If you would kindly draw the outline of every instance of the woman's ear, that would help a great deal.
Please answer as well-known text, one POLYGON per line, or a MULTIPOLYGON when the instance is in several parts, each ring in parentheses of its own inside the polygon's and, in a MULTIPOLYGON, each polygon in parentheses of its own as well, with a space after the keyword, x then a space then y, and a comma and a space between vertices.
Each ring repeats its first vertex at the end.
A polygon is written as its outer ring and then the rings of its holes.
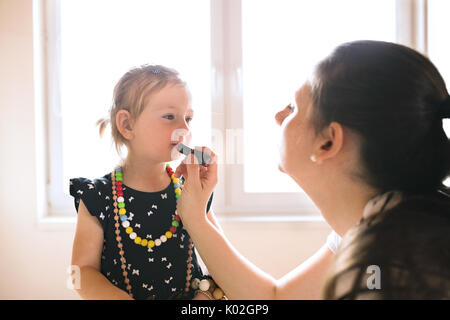
POLYGON ((341 151, 343 144, 344 136, 344 132, 343 128, 340 124, 336 122, 332 122, 328 127, 329 128, 324 129, 318 142, 317 147, 315 151, 314 158, 316 163, 321 164, 324 160, 329 159, 334 157, 341 151))
POLYGON ((134 138, 134 134, 132 124, 131 116, 129 112, 129 111, 122 109, 117 112, 116 117, 116 126, 118 130, 122 135, 125 139, 130 140, 134 138))

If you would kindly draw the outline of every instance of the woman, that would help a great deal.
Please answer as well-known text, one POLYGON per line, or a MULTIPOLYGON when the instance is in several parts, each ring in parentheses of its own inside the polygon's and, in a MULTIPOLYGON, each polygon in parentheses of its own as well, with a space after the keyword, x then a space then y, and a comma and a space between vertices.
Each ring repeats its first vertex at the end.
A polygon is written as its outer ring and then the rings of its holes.
POLYGON ((217 181, 217 163, 206 171, 193 164, 181 164, 176 175, 184 174, 186 183, 178 204, 178 211, 199 252, 213 277, 230 299, 289 299, 320 298, 325 285, 325 298, 450 298, 450 197, 442 182, 450 174, 450 142, 442 127, 442 119, 450 117, 450 99, 443 79, 436 68, 426 57, 411 49, 397 44, 374 41, 358 41, 341 45, 317 65, 312 77, 296 93, 297 108, 287 107, 276 114, 275 118, 283 132, 280 150, 280 170, 286 173, 308 194, 331 227, 341 236, 346 236, 333 266, 334 255, 325 245, 313 257, 279 280, 274 279, 260 270, 239 254, 221 233, 203 216, 206 204, 217 181), (371 270, 379 271, 379 281, 373 281, 371 270), (330 276, 326 282, 327 273, 332 265, 330 276))

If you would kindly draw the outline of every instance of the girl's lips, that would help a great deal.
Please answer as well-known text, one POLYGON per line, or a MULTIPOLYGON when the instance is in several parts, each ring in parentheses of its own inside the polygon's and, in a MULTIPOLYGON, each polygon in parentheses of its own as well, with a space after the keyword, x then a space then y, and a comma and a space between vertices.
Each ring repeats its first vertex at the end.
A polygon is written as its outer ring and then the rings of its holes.
POLYGON ((175 147, 175 150, 179 150, 178 149, 180 142, 175 142, 177 143, 171 143, 171 149, 173 150, 175 147))

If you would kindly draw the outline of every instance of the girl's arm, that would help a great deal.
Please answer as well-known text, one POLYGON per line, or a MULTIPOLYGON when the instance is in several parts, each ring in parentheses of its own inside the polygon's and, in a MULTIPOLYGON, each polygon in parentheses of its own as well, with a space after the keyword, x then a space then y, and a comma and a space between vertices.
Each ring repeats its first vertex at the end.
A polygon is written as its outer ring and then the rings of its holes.
POLYGON ((84 299, 119 299, 128 300, 132 298, 124 291, 113 285, 100 271, 100 264, 103 245, 103 230, 98 220, 89 213, 81 198, 80 201, 78 211, 77 225, 75 235, 72 254, 72 265, 80 267, 80 288, 75 291, 84 299))
MULTIPOLYGON (((322 289, 328 269, 334 256, 326 245, 317 251, 312 257, 279 280, 276 280, 253 264, 240 254, 211 222, 206 218, 198 220, 191 224, 185 222, 185 227, 191 236, 197 248, 211 275, 226 294, 229 299, 320 299, 322 289)), ((280 241, 280 246, 284 245, 280 241)))

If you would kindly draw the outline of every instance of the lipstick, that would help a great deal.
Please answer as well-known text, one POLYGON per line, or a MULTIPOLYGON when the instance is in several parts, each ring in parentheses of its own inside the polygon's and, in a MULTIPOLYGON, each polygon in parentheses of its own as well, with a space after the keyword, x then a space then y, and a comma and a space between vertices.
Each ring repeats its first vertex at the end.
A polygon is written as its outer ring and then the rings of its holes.
POLYGON ((210 155, 209 155, 204 152, 198 150, 192 149, 185 145, 181 143, 179 143, 177 147, 177 151, 187 156, 191 155, 189 154, 194 154, 194 155, 202 166, 208 167, 208 166, 211 161, 212 160, 210 155))

